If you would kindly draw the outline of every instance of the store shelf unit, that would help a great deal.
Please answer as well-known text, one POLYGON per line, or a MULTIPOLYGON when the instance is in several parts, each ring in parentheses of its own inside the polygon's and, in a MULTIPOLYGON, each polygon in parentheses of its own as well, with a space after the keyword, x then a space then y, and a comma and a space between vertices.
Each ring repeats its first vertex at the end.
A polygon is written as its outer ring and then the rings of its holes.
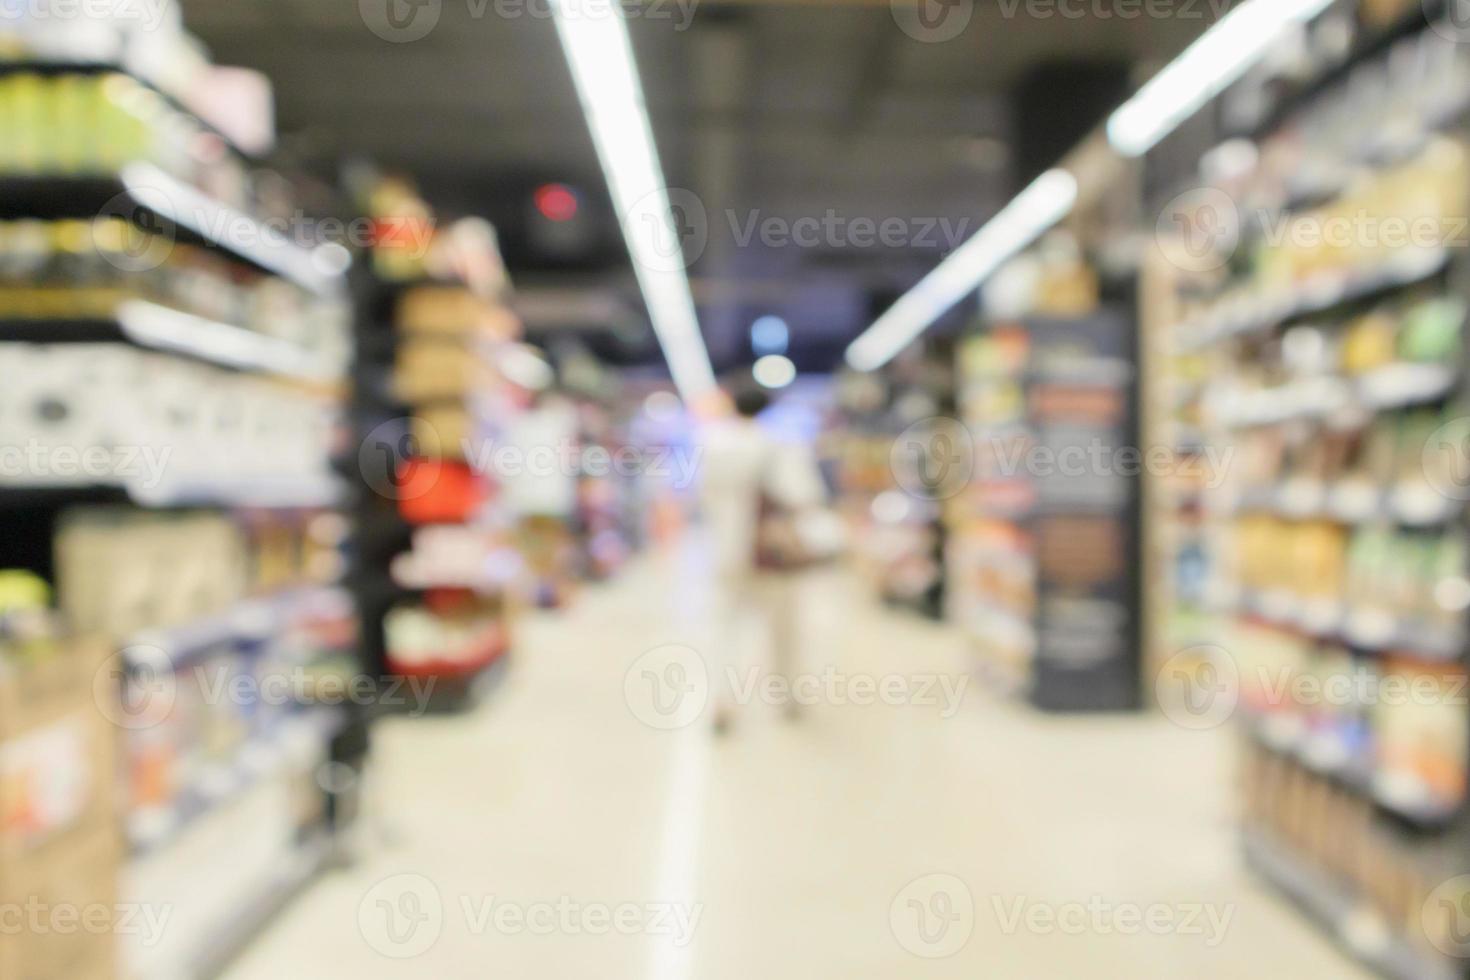
POLYGON ((517 364, 519 323, 506 305, 509 285, 489 225, 474 220, 436 229, 428 208, 408 186, 382 180, 363 194, 372 216, 382 224, 413 222, 424 230, 408 239, 382 240, 356 274, 354 288, 360 330, 353 413, 359 498, 351 585, 363 611, 365 655, 369 672, 383 678, 413 679, 426 685, 429 711, 458 711, 478 703, 510 649, 522 567, 513 522, 499 498, 499 487, 482 451, 498 446, 501 429, 525 401, 527 391, 506 375, 506 358, 517 364))
POLYGON ((1140 704, 1139 649, 1141 616, 1137 571, 1139 466, 1130 468, 1120 453, 1137 442, 1134 358, 1127 319, 1105 308, 1089 315, 1061 317, 1031 314, 997 320, 970 340, 960 356, 960 411, 975 447, 976 475, 949 507, 950 611, 978 642, 986 671, 1045 711, 1135 710, 1140 704))
POLYGON ((979 675, 1007 694, 1023 694, 1030 690, 1036 650, 1037 578, 1035 546, 1027 521, 1035 506, 1036 486, 1027 467, 1018 464, 1034 444, 1026 412, 1026 369, 1029 359, 1029 333, 1019 324, 983 324, 957 345, 956 394, 958 417, 974 443, 973 477, 946 503, 945 517, 948 527, 946 562, 948 618, 964 631, 977 653, 979 675))
MULTIPOLYGON (((1204 230, 1224 194, 1239 208, 1241 233, 1231 252, 1202 255, 1161 237, 1163 261, 1147 272, 1149 366, 1169 378, 1154 405, 1162 432, 1194 458, 1211 451, 1218 468, 1193 480, 1154 481, 1174 627, 1161 651, 1173 669, 1196 674, 1196 694, 1227 675, 1240 704, 1246 858, 1356 957, 1387 977, 1459 977, 1467 973, 1456 922, 1443 911, 1466 897, 1452 892, 1469 867, 1467 785, 1470 781, 1470 709, 1464 702, 1470 593, 1461 422, 1470 409, 1469 267, 1461 220, 1470 204, 1470 157, 1464 121, 1470 54, 1415 4, 1372 30, 1362 18, 1372 5, 1338 4, 1307 30, 1303 46, 1317 64, 1246 129, 1255 145, 1230 144, 1201 164, 1213 190, 1177 198, 1181 183, 1156 186, 1150 196, 1180 208, 1183 223, 1204 230), (1394 239, 1381 233, 1398 226, 1420 230, 1394 239)), ((1274 79, 1260 72, 1223 95, 1214 121, 1221 139, 1270 99, 1274 79)))
POLYGON ((887 418, 869 418, 849 423, 838 442, 837 459, 839 505, 850 525, 857 529, 857 566, 880 599, 889 605, 937 617, 942 609, 944 579, 941 510, 938 502, 901 486, 895 475, 891 456, 901 428, 887 418))
MULTIPOLYGON (((285 900, 283 868, 299 883, 313 875, 336 846, 330 761, 351 720, 342 697, 359 674, 356 609, 340 588, 347 488, 335 471, 351 342, 342 247, 284 234, 266 216, 296 207, 284 178, 267 176, 219 130, 139 75, 64 60, 0 64, 0 93, 10 125, 0 161, 0 351, 0 442, 8 451, 0 478, 0 570, 37 607, 21 610, 54 623, 58 652, 87 639, 113 654, 50 691, 19 689, 21 703, 68 697, 112 732, 115 750, 87 760, 87 776, 54 768, 47 781, 93 778, 119 791, 93 841, 72 841, 110 902, 187 909, 187 921, 150 944, 110 933, 107 968, 78 962, 69 976, 198 977, 211 971, 210 958, 242 939, 285 900)), ((209 75, 196 43, 168 20, 148 40, 149 58, 209 75)), ((68 657, 0 647, 0 674, 21 679, 68 657)), ((235 122, 269 131, 264 81, 260 106, 234 105, 235 122)), ((31 37, 24 12, 7 24, 7 54, 31 37)), ((53 975, 28 963, 6 963, 20 975, 53 975)), ((53 33, 55 46, 78 39, 53 33)))
POLYGON ((1282 892, 1307 916, 1375 971, 1394 980, 1460 980, 1464 974, 1460 970, 1409 945, 1370 912, 1366 912, 1356 896, 1310 865, 1303 862, 1288 848, 1259 833, 1246 831, 1243 845, 1248 865, 1282 892))

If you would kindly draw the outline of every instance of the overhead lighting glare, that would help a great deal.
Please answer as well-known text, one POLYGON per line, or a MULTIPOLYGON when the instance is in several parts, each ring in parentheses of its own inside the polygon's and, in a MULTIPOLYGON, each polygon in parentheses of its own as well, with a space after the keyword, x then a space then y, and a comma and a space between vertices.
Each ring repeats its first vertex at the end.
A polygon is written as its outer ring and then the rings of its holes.
POLYGON ((1132 158, 1146 153, 1217 94, 1234 82, 1260 60, 1286 29, 1296 24, 1305 23, 1330 6, 1335 0, 1246 0, 1225 15, 1111 115, 1107 127, 1109 141, 1118 152, 1132 158))
POLYGON ((773 390, 787 387, 794 382, 797 376, 797 371, 793 362, 783 355, 767 355, 758 359, 753 366, 752 375, 761 386, 773 390))
POLYGON ((988 223, 901 298, 850 345, 846 353, 847 363, 857 370, 870 371, 882 367, 929 326, 964 297, 979 287, 994 271, 1069 213, 1077 198, 1077 181, 1067 170, 1053 169, 1041 175, 988 223))
POLYGON ((615 3, 595 15, 573 0, 552 0, 555 24, 623 231, 644 300, 676 386, 686 401, 697 400, 715 388, 716 383, 701 333, 686 271, 680 253, 680 239, 673 217, 621 8, 615 3))

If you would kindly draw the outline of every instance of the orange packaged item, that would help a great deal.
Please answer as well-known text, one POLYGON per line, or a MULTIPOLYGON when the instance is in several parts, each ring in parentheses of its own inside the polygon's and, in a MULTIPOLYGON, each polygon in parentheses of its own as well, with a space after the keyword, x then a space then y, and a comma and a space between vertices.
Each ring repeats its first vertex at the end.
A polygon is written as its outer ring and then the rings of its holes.
POLYGON ((485 498, 484 488, 480 479, 466 463, 456 461, 415 457, 406 461, 399 467, 397 485, 400 513, 409 522, 415 524, 448 523, 464 523, 470 520, 485 498))

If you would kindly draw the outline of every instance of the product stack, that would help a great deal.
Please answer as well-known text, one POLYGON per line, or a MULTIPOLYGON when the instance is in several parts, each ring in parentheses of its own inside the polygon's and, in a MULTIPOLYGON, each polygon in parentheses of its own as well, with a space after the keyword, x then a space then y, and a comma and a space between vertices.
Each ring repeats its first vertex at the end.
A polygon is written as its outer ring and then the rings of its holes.
POLYGON ((261 170, 255 152, 268 148, 272 126, 268 85, 252 73, 213 68, 173 17, 153 25, 88 11, 85 31, 43 4, 7 21, 0 35, 0 112, 9 122, 0 173, 0 370, 8 380, 0 396, 0 502, 8 532, 0 556, 0 886, 4 903, 29 895, 112 912, 119 902, 177 913, 158 934, 118 929, 93 942, 55 942, 44 936, 0 937, 0 975, 33 978, 194 976, 211 970, 323 864, 332 845, 328 780, 334 738, 346 722, 343 693, 359 673, 355 608, 341 588, 344 485, 334 474, 351 340, 343 276, 350 255, 299 219, 285 182, 261 170))
POLYGON ((1138 644, 1141 617, 1135 572, 1138 543, 1137 501, 1141 463, 1122 451, 1134 442, 1134 356, 1128 319, 1100 305, 1098 278, 1069 232, 1058 232, 1000 272, 984 291, 985 319, 960 344, 956 363, 958 416, 968 437, 973 473, 947 500, 949 615, 974 639, 984 674, 1043 709, 1062 711, 1127 710, 1139 705, 1138 644))
POLYGON ((382 676, 412 679, 433 687, 431 708, 456 709, 473 703, 491 668, 511 649, 511 624, 524 563, 517 546, 515 517, 504 501, 503 474, 516 462, 505 457, 505 427, 523 412, 534 389, 546 383, 546 364, 519 342, 520 323, 506 305, 509 285, 491 227, 471 218, 441 227, 410 185, 392 178, 373 178, 361 195, 380 233, 358 286, 361 328, 358 385, 359 470, 365 482, 354 580, 363 610, 367 658, 382 676))
POLYGON ((886 603, 932 614, 943 584, 938 502, 920 491, 912 492, 897 480, 892 451, 899 436, 894 423, 879 419, 873 422, 878 431, 862 431, 854 426, 840 438, 837 451, 839 506, 856 539, 855 559, 862 575, 886 603))
MULTIPOLYGON (((1211 154, 1201 166, 1212 188, 1186 208, 1184 226, 1198 230, 1218 219, 1221 199, 1237 206, 1240 230, 1214 262, 1197 260, 1180 280, 1167 344, 1177 429, 1227 463, 1206 479, 1168 489, 1183 501, 1174 524, 1175 666, 1197 674, 1196 692, 1223 680, 1238 695, 1245 736, 1244 807, 1248 858, 1359 957, 1387 975, 1418 978, 1463 976, 1459 912, 1470 895, 1455 883, 1470 863, 1462 844, 1470 757, 1470 710, 1464 699, 1470 582, 1465 523, 1465 248, 1463 218, 1470 203, 1470 161, 1463 135, 1470 50, 1454 42, 1447 23, 1426 27, 1419 3, 1336 8, 1309 30, 1294 59, 1278 59, 1222 98, 1223 131, 1248 133, 1211 154)), ((1197 697, 1183 706, 1203 718, 1219 706, 1197 697)))
POLYGON ((1029 334, 1021 325, 980 325, 961 341, 956 354, 958 417, 973 444, 973 475, 946 503, 945 518, 949 526, 946 554, 948 615, 963 631, 978 655, 978 672, 1003 692, 1019 694, 1028 689, 1036 647, 1037 575, 1034 544, 1027 522, 1035 502, 1036 487, 1024 461, 1032 446, 1025 401, 1025 372, 1029 357, 1029 334))
POLYGON ((580 405, 582 460, 577 488, 578 502, 577 525, 583 575, 594 580, 609 579, 628 562, 636 543, 636 530, 630 526, 631 509, 628 504, 640 467, 629 464, 629 454, 635 452, 625 439, 626 426, 617 425, 612 410, 597 403, 585 402, 580 405))
POLYGON ((839 376, 836 394, 843 421, 821 447, 835 476, 839 512, 853 532, 853 558, 859 571, 885 603, 939 619, 944 601, 944 527, 941 521, 942 503, 952 484, 964 474, 947 463, 964 449, 953 445, 954 433, 945 419, 952 383, 945 357, 930 351, 916 351, 891 363, 881 377, 850 373, 839 376), (936 443, 944 448, 940 460, 931 459, 936 443))

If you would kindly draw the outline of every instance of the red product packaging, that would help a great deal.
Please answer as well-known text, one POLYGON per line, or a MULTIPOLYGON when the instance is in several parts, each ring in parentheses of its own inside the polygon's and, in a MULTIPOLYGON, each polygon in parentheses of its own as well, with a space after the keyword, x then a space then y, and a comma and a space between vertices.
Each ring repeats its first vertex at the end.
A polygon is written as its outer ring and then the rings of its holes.
POLYGON ((399 466, 397 484, 400 514, 412 524, 449 523, 466 523, 483 502, 485 494, 481 480, 466 463, 459 461, 422 458, 412 458, 399 466))

